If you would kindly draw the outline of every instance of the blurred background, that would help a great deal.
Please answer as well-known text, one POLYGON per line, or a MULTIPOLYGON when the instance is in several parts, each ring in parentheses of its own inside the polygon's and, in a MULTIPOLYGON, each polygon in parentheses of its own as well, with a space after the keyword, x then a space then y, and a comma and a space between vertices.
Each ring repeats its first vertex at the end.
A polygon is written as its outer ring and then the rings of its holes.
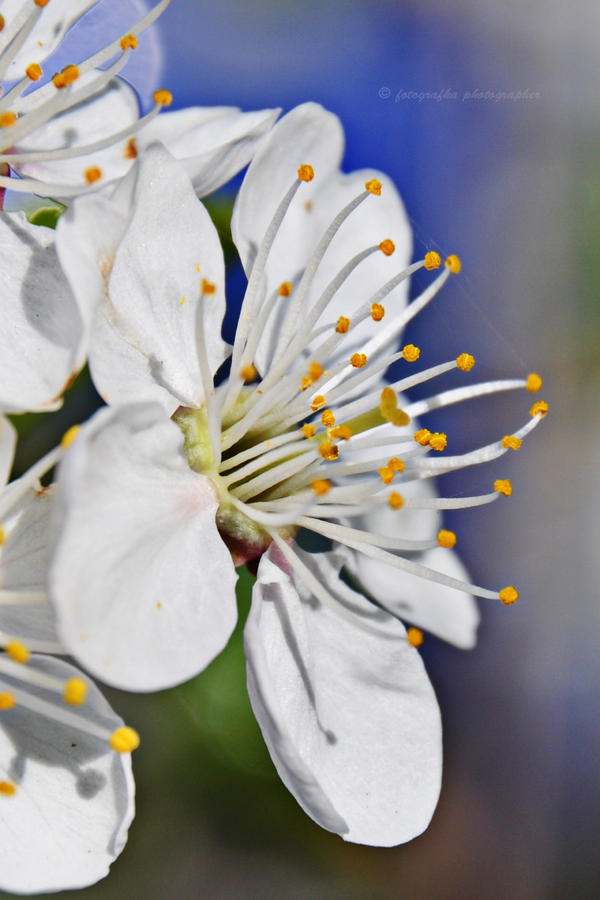
MULTIPOLYGON (((466 654, 428 636, 421 651, 442 707, 445 738, 444 782, 439 806, 428 831, 410 844, 389 850, 350 845, 320 829, 306 817, 277 778, 246 700, 244 665, 239 630, 224 655, 193 683, 161 695, 136 697, 109 692, 114 707, 143 734, 134 759, 139 806, 126 849, 107 880, 81 893, 90 900, 114 898, 402 898, 407 900, 596 897, 600 889, 597 843, 600 821, 598 659, 599 618, 596 533, 600 490, 593 466, 600 435, 598 390, 600 179, 598 97, 600 9, 582 0, 453 0, 303 0, 222 1, 176 0, 153 29, 162 85, 174 91, 175 106, 228 104, 253 109, 317 100, 341 116, 347 135, 346 170, 373 165, 395 178, 414 227, 416 257, 425 248, 460 254, 464 268, 406 335, 434 362, 466 350, 475 354, 479 379, 540 371, 551 414, 518 454, 444 481, 445 493, 478 493, 496 476, 513 480, 512 500, 447 518, 475 583, 518 586, 522 599, 511 609, 484 602, 478 649, 466 654)), ((525 420, 531 397, 513 394, 470 404, 435 418, 435 427, 449 432, 453 453, 515 430, 525 420)), ((64 416, 75 419, 93 404, 83 379, 64 416)), ((233 194, 225 188, 210 204, 220 221, 226 221, 233 194)), ((37 421, 35 437, 23 437, 22 464, 48 425, 37 421)), ((250 577, 240 583, 240 616, 247 610, 250 577)), ((231 277, 232 298, 241 295, 241 278, 231 277)))

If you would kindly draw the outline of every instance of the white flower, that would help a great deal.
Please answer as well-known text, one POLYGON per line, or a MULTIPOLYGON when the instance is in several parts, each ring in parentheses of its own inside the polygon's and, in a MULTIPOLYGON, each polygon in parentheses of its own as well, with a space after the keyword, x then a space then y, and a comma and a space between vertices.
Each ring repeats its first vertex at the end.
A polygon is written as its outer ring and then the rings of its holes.
MULTIPOLYGON (((56 637, 52 612, 46 597, 49 521, 54 490, 42 488, 38 478, 54 465, 64 448, 56 448, 18 480, 0 489, 0 696, 0 841, 2 845, 1 889, 21 893, 48 891, 87 886, 104 876, 124 846, 134 811, 134 789, 130 752, 139 743, 136 733, 121 722, 95 685, 71 664, 41 653, 66 654, 56 637)), ((0 482, 4 485, 12 460, 15 436, 9 422, 0 417, 0 482)))
MULTIPOLYGON (((286 785, 315 820, 349 840, 384 845, 406 841, 425 828, 437 800, 442 762, 438 706, 416 650, 421 634, 397 621, 404 617, 466 647, 473 642, 477 615, 471 594, 514 602, 516 590, 491 591, 467 583, 453 554, 454 534, 437 528, 438 510, 488 503, 511 489, 506 481, 481 498, 437 498, 428 486, 431 476, 495 458, 517 444, 540 421, 545 405, 516 434, 462 456, 430 458, 444 449, 447 436, 408 425, 410 417, 480 394, 535 385, 524 379, 473 385, 402 406, 397 393, 456 368, 468 371, 475 360, 468 354, 414 374, 419 352, 412 344, 393 352, 402 329, 461 266, 454 255, 423 294, 406 307, 406 282, 412 271, 441 265, 435 251, 409 266, 410 237, 402 205, 390 181, 374 172, 339 173, 344 140, 336 117, 309 103, 282 118, 253 159, 236 202, 231 228, 249 279, 226 379, 217 385, 213 376, 227 355, 220 331, 225 306, 223 260, 215 230, 183 172, 159 146, 151 149, 121 189, 130 191, 131 211, 116 251, 101 272, 106 293, 92 330, 91 368, 96 385, 110 405, 84 426, 60 468, 56 548, 50 577, 61 639, 77 659, 106 682, 139 691, 176 684, 204 668, 226 643, 235 621, 234 564, 261 558, 245 635, 250 698, 276 766, 286 785), (300 528, 333 540, 333 551, 309 555, 294 542, 300 528), (368 601, 339 576, 341 567, 360 578, 377 604, 368 601), (391 386, 381 380, 391 362, 403 359, 407 373, 391 386), (372 561, 382 577, 372 582, 362 560, 372 561)), ((94 259, 101 221, 92 220, 87 198, 75 202, 62 239, 74 235, 94 259)), ((62 256, 72 283, 81 282, 88 266, 62 256)))
POLYGON ((123 32, 100 50, 44 80, 41 64, 56 49, 70 25, 95 3, 88 0, 11 0, 3 4, 0 22, 0 80, 3 84, 0 100, 0 188, 64 199, 97 189, 124 176, 143 147, 158 139, 163 140, 176 157, 184 161, 200 196, 217 188, 248 163, 257 140, 271 127, 278 111, 247 113, 229 107, 193 108, 169 113, 157 119, 158 113, 172 102, 168 90, 155 91, 153 108, 141 118, 136 94, 118 75, 136 48, 139 34, 157 19, 171 0, 161 0, 136 22, 123 21, 123 32), (23 178, 7 178, 8 166, 23 178))

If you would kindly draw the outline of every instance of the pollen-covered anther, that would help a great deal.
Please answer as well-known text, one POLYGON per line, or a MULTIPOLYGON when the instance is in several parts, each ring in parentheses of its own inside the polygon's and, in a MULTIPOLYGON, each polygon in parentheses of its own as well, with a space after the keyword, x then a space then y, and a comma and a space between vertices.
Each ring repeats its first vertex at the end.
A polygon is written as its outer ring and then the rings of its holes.
POLYGON ((392 491, 388 498, 388 502, 389 506, 393 509, 400 509, 404 504, 404 499, 402 495, 396 491, 392 491))
POLYGON ((286 281, 281 283, 278 290, 278 295, 285 297, 289 297, 292 291, 292 287, 293 287, 291 282, 286 281))
POLYGON ((319 450, 320 453, 323 458, 328 461, 332 461, 337 459, 339 455, 339 451, 337 445, 328 440, 321 442, 319 450))
POLYGON ((392 457, 388 462, 386 466, 396 472, 402 473, 405 469, 405 465, 403 461, 396 457, 392 457))
POLYGON ((329 480, 325 479, 316 479, 311 483, 311 487, 314 493, 318 496, 322 496, 328 493, 331 488, 331 484, 329 480))
POLYGON ((344 316, 340 316, 337 323, 336 328, 336 332, 342 334, 347 333, 350 325, 350 319, 344 316))
POLYGON ((316 395, 313 399, 311 404, 311 408, 314 413, 319 409, 326 405, 326 398, 322 395, 316 395))
POLYGON ((379 409, 383 418, 390 423, 396 426, 403 426, 408 424, 410 420, 409 416, 402 410, 398 408, 398 403, 395 391, 390 387, 385 387, 382 391, 380 399, 379 409))
POLYGON ((79 706, 83 705, 87 697, 88 687, 85 681, 75 677, 70 679, 65 683, 63 693, 63 701, 70 706, 79 706))
POLYGON ((208 280, 202 278, 201 287, 202 294, 207 295, 213 295, 216 291, 216 285, 208 280))
POLYGON ((255 380, 257 376, 257 369, 253 364, 249 364, 240 370, 240 375, 245 382, 251 382, 255 380))
POLYGON ((494 490, 499 493, 505 496, 511 496, 513 492, 512 483, 507 479, 498 479, 494 481, 494 490))
POLYGON ((530 410, 530 414, 532 417, 537 415, 541 415, 543 417, 548 413, 549 407, 547 402, 543 401, 536 401, 532 406, 530 410))
POLYGON ((350 358, 349 363, 355 368, 361 368, 365 366, 367 362, 367 356, 362 353, 354 353, 350 358))
POLYGON ((521 439, 514 435, 507 435, 502 438, 502 445, 504 449, 511 449, 516 451, 521 448, 522 443, 521 439))
POLYGON ((403 357, 407 362, 414 362, 418 360, 420 356, 421 351, 418 347, 412 344, 408 344, 403 347, 402 351, 403 357))
POLYGON ((4 15, 3 17, 0 13, 0 32, 4 29, 5 23, 4 15))
POLYGON ((63 89, 74 83, 79 77, 79 68, 73 64, 69 64, 60 72, 55 74, 52 79, 54 84, 57 89, 63 89))
POLYGON ((4 529, 1 524, 0 527, 0 546, 2 546, 5 542, 6 538, 4 530, 4 529))
POLYGON ((298 179, 304 182, 309 182, 313 180, 314 176, 314 170, 312 166, 308 164, 301 164, 297 171, 298 179))
POLYGON ((135 137, 131 137, 126 143, 123 155, 125 159, 136 159, 139 153, 135 137))
POLYGON ((530 373, 527 378, 526 383, 526 390, 532 393, 538 392, 541 388, 543 384, 542 378, 536 373, 530 373))
POLYGON ((440 267, 441 263, 441 259, 440 254, 435 251, 430 251, 425 254, 424 261, 424 266, 426 270, 434 270, 440 267))
POLYGON ((319 379, 323 373, 323 368, 317 361, 313 361, 309 364, 308 373, 309 377, 313 383, 319 379))
POLYGON ((15 785, 9 782, 5 781, 0 781, 0 796, 12 796, 16 793, 16 789, 15 785))
POLYGON ((66 449, 72 444, 78 433, 80 429, 80 425, 74 425, 66 431, 61 440, 60 445, 62 449, 66 449))
POLYGON ((407 631, 406 636, 407 641, 412 647, 416 648, 422 645, 424 640, 423 632, 419 629, 414 627, 410 627, 407 631))
POLYGON ((447 443, 447 435, 443 433, 436 432, 431 434, 428 441, 429 445, 434 451, 441 452, 446 449, 447 443))
POLYGON ((0 711, 7 710, 11 709, 15 707, 16 703, 14 696, 8 691, 3 691, 5 692, 0 693, 0 711))
POLYGON ((120 44, 122 50, 124 51, 128 49, 136 49, 138 45, 137 37, 132 34, 127 34, 121 39, 120 44))
POLYGON ((395 250, 395 246, 394 242, 390 239, 384 239, 379 245, 379 249, 384 255, 389 256, 393 254, 395 250))
POLYGON ((395 473, 393 469, 387 466, 378 468, 378 473, 382 481, 386 486, 392 483, 395 473))
POLYGON ((11 111, 7 111, 0 114, 0 127, 4 128, 9 127, 15 124, 17 120, 17 115, 11 111))
POLYGON ((34 4, 39 7, 42 8, 46 6, 50 1, 51 0, 34 0, 34 4))
POLYGON ((371 306, 371 317, 374 321, 378 322, 382 320, 385 314, 385 308, 381 304, 377 303, 373 303, 371 306))
POLYGON ((321 421, 324 427, 328 428, 332 428, 335 424, 335 417, 333 413, 330 409, 325 409, 321 414, 321 421))
POLYGON ((102 173, 101 169, 97 166, 92 166, 85 170, 84 175, 85 179, 89 185, 101 179, 102 177, 102 173))
POLYGON ((504 605, 512 605, 518 600, 519 596, 518 592, 514 586, 507 586, 499 591, 499 597, 501 601, 504 605))
POLYGON ((456 364, 459 369, 466 372, 470 371, 473 367, 475 363, 475 358, 471 355, 467 353, 461 353, 456 360, 456 364))
POLYGON ((5 648, 6 652, 14 662, 21 664, 27 664, 31 654, 30 651, 25 644, 17 640, 13 640, 7 644, 5 648))
POLYGON ((165 89, 160 89, 155 91, 153 95, 153 99, 156 104, 162 106, 171 106, 173 99, 171 92, 165 89))
POLYGON ((424 446, 428 446, 431 435, 431 433, 428 429, 424 428, 418 430, 414 435, 414 439, 419 445, 424 446))
POLYGON ((140 738, 137 732, 132 728, 128 726, 122 726, 114 731, 110 738, 109 743, 111 748, 118 753, 126 753, 134 750, 140 745, 140 738))
POLYGON ((316 427, 313 425, 308 423, 303 425, 301 429, 303 434, 305 438, 310 439, 315 435, 316 431, 316 427))
POLYGON ((32 81, 36 81, 40 79, 43 73, 41 66, 37 63, 32 63, 26 67, 25 72, 26 76, 32 81))
POLYGON ((449 269, 452 274, 459 274, 461 270, 462 266, 460 259, 457 255, 452 254, 447 257, 445 261, 445 267, 449 269))
POLYGON ((341 425, 337 425, 329 430, 328 436, 333 439, 345 440, 349 440, 352 436, 353 432, 348 426, 343 424, 341 425))
POLYGON ((453 548, 456 544, 457 539, 456 535, 453 531, 445 529, 441 529, 437 535, 437 539, 438 543, 441 547, 449 549, 453 548))
POLYGON ((365 183, 365 189, 373 195, 380 196, 382 187, 381 182, 376 179, 371 179, 365 183))

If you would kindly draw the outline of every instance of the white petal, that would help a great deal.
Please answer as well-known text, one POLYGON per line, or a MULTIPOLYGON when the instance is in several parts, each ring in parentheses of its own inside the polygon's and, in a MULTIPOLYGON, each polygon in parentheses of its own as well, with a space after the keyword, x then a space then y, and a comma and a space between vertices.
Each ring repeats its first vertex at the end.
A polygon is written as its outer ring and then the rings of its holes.
POLYGON ((145 691, 169 687, 196 675, 219 653, 227 641, 236 622, 235 584, 236 576, 229 552, 218 534, 214 518, 218 503, 209 479, 190 470, 183 455, 181 432, 155 405, 100 411, 82 430, 60 467, 58 537, 51 573, 51 596, 57 611, 59 638, 82 664, 105 682, 127 689, 145 691))
MULTIPOLYGON (((0 837, 3 859, 0 874, 0 885, 4 890, 27 893, 85 887, 105 876, 111 863, 123 849, 134 813, 134 789, 130 754, 116 754, 108 747, 108 742, 17 705, 0 713, 0 779, 16 787, 13 796, 0 796, 0 837)), ((123 724, 94 685, 89 682, 89 692, 84 705, 71 711, 111 731, 123 724)), ((65 681, 81 675, 73 666, 53 658, 33 655, 27 666, 65 681)), ((44 700, 63 704, 46 690, 28 686, 29 691, 44 700)))
MULTIPOLYGON (((23 77, 25 69, 32 62, 42 63, 59 45, 68 29, 84 12, 95 4, 98 0, 52 0, 43 10, 42 15, 7 69, 6 78, 11 80, 23 77)), ((8 33, 11 21, 20 11, 25 4, 22 0, 3 0, 2 13, 5 19, 5 29, 8 33)))
MULTIPOLYGON (((245 634, 250 699, 279 775, 304 809, 322 826, 342 834, 346 840, 388 847, 411 839, 426 828, 438 799, 441 774, 441 728, 437 702, 418 653, 407 642, 402 624, 388 617, 378 617, 379 637, 363 627, 373 620, 373 607, 343 584, 337 591, 346 601, 350 592, 357 625, 327 609, 287 574, 277 551, 271 550, 262 557, 245 634)), ((330 563, 317 555, 301 554, 314 573, 336 594, 330 563)))
POLYGON ((8 480, 13 462, 17 436, 16 431, 9 420, 0 415, 0 485, 4 485, 8 480))
POLYGON ((170 112, 164 112, 142 129, 139 135, 138 144, 140 151, 154 141, 160 141, 175 158, 182 161, 199 197, 206 196, 228 181, 238 172, 248 164, 259 140, 270 130, 280 110, 265 110, 254 112, 242 112, 234 107, 193 107, 170 112))
POLYGON ((54 232, 50 229, 30 225, 23 214, 0 215, 0 241, 7 264, 0 270, 0 290, 4 299, 3 327, 0 336, 0 409, 12 412, 52 410, 61 404, 60 396, 66 384, 83 364, 83 322, 74 297, 59 265, 54 244, 54 232))

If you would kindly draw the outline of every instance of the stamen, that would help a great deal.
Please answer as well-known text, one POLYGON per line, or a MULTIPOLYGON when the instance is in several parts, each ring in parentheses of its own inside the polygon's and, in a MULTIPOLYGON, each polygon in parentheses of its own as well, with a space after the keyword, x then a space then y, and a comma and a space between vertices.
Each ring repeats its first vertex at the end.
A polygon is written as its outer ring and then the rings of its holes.
POLYGON ((448 268, 451 273, 455 274, 459 274, 461 270, 461 262, 458 256, 453 254, 447 257, 445 264, 446 268, 448 268))
POLYGON ((7 644, 5 648, 6 652, 14 662, 24 665, 28 662, 31 654, 29 649, 20 641, 15 640, 7 644))
POLYGON ((394 491, 390 493, 388 500, 389 506, 393 509, 399 509, 403 507, 405 502, 403 496, 397 492, 394 491))
POLYGON ((14 696, 8 691, 0 692, 0 711, 5 710, 11 709, 15 707, 16 703, 14 696))
POLYGON ((311 487, 314 492, 317 496, 322 496, 328 493, 331 489, 331 482, 326 479, 316 479, 311 482, 311 487))
POLYGON ((382 320, 385 314, 385 309, 382 305, 374 302, 371 306, 371 317, 374 321, 378 322, 382 320))
POLYGON ((429 251, 425 255, 424 264, 425 270, 434 270, 440 267, 441 263, 441 258, 439 254, 435 251, 429 251))
POLYGON ((446 449, 447 443, 447 436, 443 433, 436 432, 431 434, 429 438, 429 445, 434 451, 441 452, 446 449))
POLYGON ((475 358, 471 355, 467 353, 461 353, 457 358, 456 363, 457 367, 463 371, 470 371, 473 367, 475 363, 475 358))
POLYGON ((530 415, 533 417, 539 415, 543 418, 548 412, 549 408, 547 402, 543 401, 538 401, 533 404, 530 410, 530 415))
POLYGON ((538 392, 541 388, 543 384, 543 380, 538 374, 534 373, 530 373, 527 378, 526 385, 526 389, 530 392, 534 393, 538 392))
POLYGON ((499 591, 499 595, 501 602, 505 605, 511 605, 515 603, 518 599, 519 595, 517 590, 512 586, 508 586, 499 591))
POLYGON ((395 245, 391 239, 385 239, 379 244, 379 248, 382 253, 387 256, 391 256, 395 251, 395 245))
POLYGON ((350 319, 344 316, 340 316, 337 323, 335 331, 340 334, 344 334, 348 331, 350 324, 350 319))
POLYGON ((419 359, 421 350, 413 344, 408 344, 403 347, 402 353, 404 358, 408 362, 414 362, 419 359))
POLYGON ((52 78, 52 81, 57 89, 61 90, 71 85, 80 77, 79 68, 73 64, 69 64, 60 73, 56 73, 52 78))
POLYGON ((122 50, 132 49, 136 49, 138 45, 137 37, 132 34, 127 34, 122 38, 120 42, 120 46, 122 50))
POLYGON ((519 438, 514 435, 507 435, 502 438, 502 446, 507 449, 511 449, 516 451, 521 448, 522 442, 519 438))
POLYGON ((417 648, 423 644, 424 640, 424 636, 423 632, 419 629, 414 627, 410 627, 407 631, 406 637, 407 641, 412 647, 417 648))
POLYGON ((140 741, 139 734, 132 728, 128 726, 124 726, 116 729, 110 737, 109 744, 113 750, 120 754, 131 752, 139 747, 140 741))
POLYGON ((363 353, 354 353, 350 358, 349 362, 352 367, 356 368, 360 368, 364 367, 367 363, 367 356, 363 353))
POLYGON ((88 686, 81 678, 71 678, 65 683, 63 694, 63 699, 66 704, 73 706, 82 706, 86 699, 88 691, 88 686))
POLYGON ((453 548, 456 544, 457 539, 456 534, 452 531, 443 529, 438 532, 437 539, 438 543, 441 547, 449 549, 453 548))
POLYGON ((84 175, 86 180, 88 184, 92 184, 102 178, 102 173, 101 169, 97 166, 92 166, 85 170, 84 175))
POLYGON ((171 92, 165 89, 161 89, 154 92, 153 97, 154 102, 159 105, 168 107, 172 104, 173 98, 171 92))
POLYGON ((41 66, 37 63, 32 63, 26 67, 25 71, 27 78, 31 81, 35 81, 39 80, 42 76, 43 72, 41 66))
POLYGON ((513 492, 512 484, 509 480, 505 479, 497 479, 494 483, 494 490, 501 494, 505 496, 511 496, 513 492))

